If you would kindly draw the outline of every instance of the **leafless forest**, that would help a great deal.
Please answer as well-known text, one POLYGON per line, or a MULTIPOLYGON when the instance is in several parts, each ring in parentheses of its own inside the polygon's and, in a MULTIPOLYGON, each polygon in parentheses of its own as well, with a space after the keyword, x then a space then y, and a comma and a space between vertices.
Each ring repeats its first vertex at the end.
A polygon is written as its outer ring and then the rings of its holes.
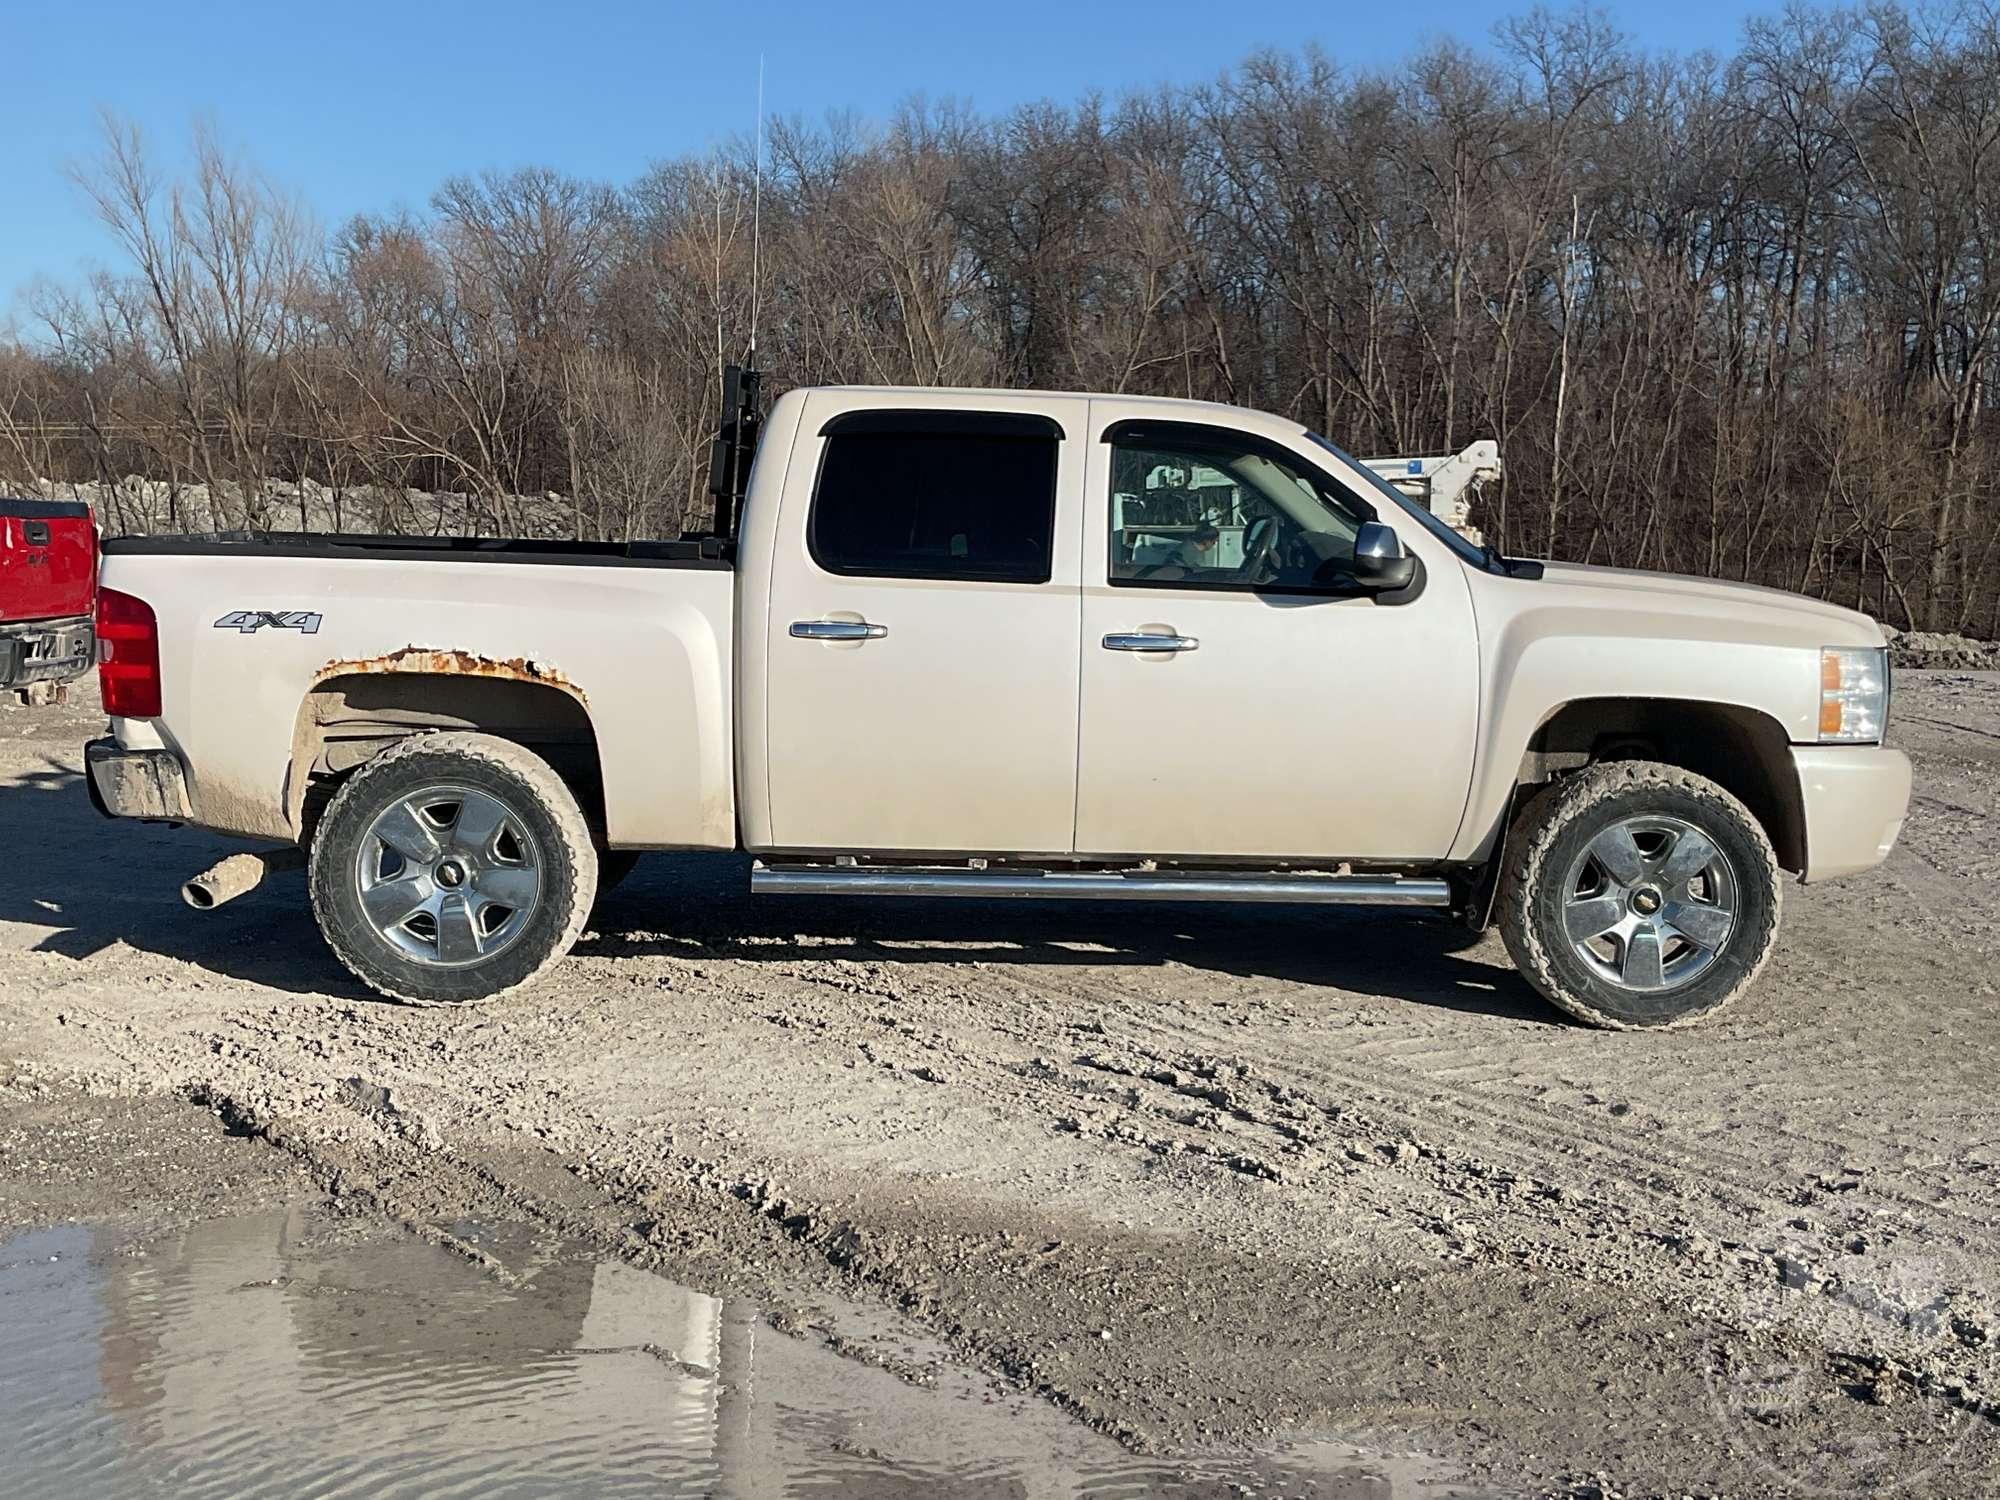
POLYGON ((754 251, 752 146, 665 160, 622 187, 534 167, 447 180, 421 215, 364 216, 329 230, 205 133, 176 172, 115 117, 76 180, 121 249, 115 269, 30 294, 14 342, 0 342, 0 478, 109 483, 137 473, 166 483, 108 493, 111 528, 174 529, 197 486, 223 525, 430 529, 444 516, 427 492, 463 494, 451 525, 600 537, 672 534, 699 522, 719 363, 740 356, 758 306, 759 357, 772 383, 905 382, 1154 391, 1283 410, 1360 452, 1442 451, 1497 436, 1509 471, 1476 520, 1509 551, 1752 579, 1857 604, 1899 625, 2000 635, 2000 428, 1990 390, 2000 309, 2000 11, 1911 14, 1885 6, 1858 13, 1801 8, 1751 26, 1732 57, 1643 54, 1592 13, 1536 14, 1502 25, 1489 46, 1438 46, 1375 75, 1315 55, 1259 55, 1208 85, 1024 108, 999 118, 916 101, 885 125, 772 123, 754 251))

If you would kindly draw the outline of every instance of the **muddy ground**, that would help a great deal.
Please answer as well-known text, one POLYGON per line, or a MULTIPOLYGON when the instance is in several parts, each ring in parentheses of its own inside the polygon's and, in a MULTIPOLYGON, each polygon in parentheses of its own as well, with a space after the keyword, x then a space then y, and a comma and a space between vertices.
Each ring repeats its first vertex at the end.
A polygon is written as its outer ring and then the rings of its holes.
MULTIPOLYGON (((2000 977, 2000 673, 1902 675, 1893 736, 1917 761, 1917 795, 1901 846, 1876 876, 1788 892, 1782 946, 1753 995, 1688 1033, 1610 1035, 1570 1025, 1526 989, 1491 936, 1471 943, 1436 919, 1401 913, 749 899, 739 859, 653 856, 611 897, 552 985, 477 1012, 413 1011, 377 1001, 346 978, 318 940, 297 874, 206 916, 182 906, 176 883, 229 847, 200 833, 103 822, 84 800, 78 747, 99 721, 85 707, 0 713, 0 1229, 83 1215, 201 1216, 228 1202, 281 1198, 300 1179, 448 1242, 461 1220, 528 1222, 716 1295, 752 1299, 775 1322, 894 1368, 893 1343, 842 1330, 840 1306, 883 1306, 986 1370, 1142 1450, 1173 1453, 1321 1437, 1434 1456, 1456 1475, 1510 1494, 1977 1494, 2000 1487, 2000 977)), ((504 1280, 507 1265, 471 1242, 459 1247, 504 1280)))

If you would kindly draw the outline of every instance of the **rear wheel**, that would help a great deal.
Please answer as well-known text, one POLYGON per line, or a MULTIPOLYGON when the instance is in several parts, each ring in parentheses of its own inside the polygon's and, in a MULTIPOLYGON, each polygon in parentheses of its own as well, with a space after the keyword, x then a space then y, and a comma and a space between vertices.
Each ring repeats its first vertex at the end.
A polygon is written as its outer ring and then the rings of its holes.
POLYGON ((1719 1008, 1749 984, 1773 950, 1779 914, 1779 873, 1769 840, 1742 802, 1714 782, 1667 764, 1633 761, 1595 765, 1544 790, 1529 804, 1511 838, 1498 906, 1498 926, 1519 971, 1553 1003, 1583 1020, 1611 1028, 1668 1027, 1690 1022, 1719 1008))
POLYGON ((316 916, 334 954, 365 984, 391 998, 422 1004, 459 1004, 492 998, 537 979, 571 948, 590 909, 597 883, 597 854, 573 794, 546 762, 515 744, 485 736, 453 733, 410 737, 366 764, 341 787, 318 825, 311 852, 311 893, 316 916))

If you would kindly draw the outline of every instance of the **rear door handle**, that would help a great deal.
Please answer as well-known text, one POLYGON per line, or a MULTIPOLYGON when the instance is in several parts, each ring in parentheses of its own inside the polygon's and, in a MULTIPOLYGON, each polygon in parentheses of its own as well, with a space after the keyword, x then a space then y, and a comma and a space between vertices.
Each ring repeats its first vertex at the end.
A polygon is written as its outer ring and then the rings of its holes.
POLYGON ((886 626, 863 621, 823 620, 792 621, 788 633, 795 638, 829 641, 854 641, 884 638, 888 632, 886 626))
POLYGON ((1115 633, 1104 636, 1102 646, 1109 650, 1148 653, 1173 653, 1197 650, 1199 646, 1198 638, 1177 635, 1142 633, 1115 633))

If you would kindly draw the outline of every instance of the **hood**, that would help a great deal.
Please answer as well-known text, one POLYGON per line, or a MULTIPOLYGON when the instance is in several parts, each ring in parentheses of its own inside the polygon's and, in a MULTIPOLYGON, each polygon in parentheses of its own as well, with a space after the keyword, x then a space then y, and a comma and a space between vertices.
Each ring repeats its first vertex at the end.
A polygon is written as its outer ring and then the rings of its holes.
POLYGON ((1828 646, 1881 646, 1886 643, 1880 625, 1863 613, 1783 590, 1745 583, 1612 567, 1551 562, 1544 565, 1543 578, 1529 586, 1594 593, 1602 604, 1622 604, 1627 608, 1699 617, 1747 641, 1828 646))

